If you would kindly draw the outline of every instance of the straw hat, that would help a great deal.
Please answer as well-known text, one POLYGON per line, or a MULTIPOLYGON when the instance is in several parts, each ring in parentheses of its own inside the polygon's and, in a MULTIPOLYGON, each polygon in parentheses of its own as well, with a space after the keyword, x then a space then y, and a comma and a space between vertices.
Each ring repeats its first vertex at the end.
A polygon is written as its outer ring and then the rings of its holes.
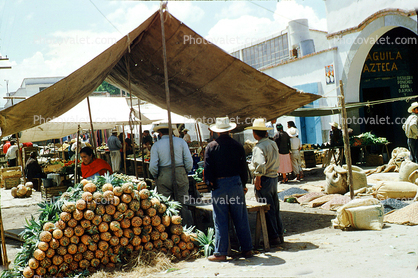
POLYGON ((250 127, 246 127, 245 129, 261 130, 262 131, 272 130, 274 128, 270 127, 266 127, 265 119, 261 118, 260 118, 253 120, 253 125, 250 127))
POLYGON ((298 130, 299 129, 292 127, 288 129, 287 132, 289 135, 289 136, 293 138, 294 137, 298 136, 298 130))
POLYGON ((338 128, 339 126, 337 122, 328 123, 332 126, 338 128))
POLYGON ((186 129, 183 129, 183 132, 188 132, 190 130, 186 129))
POLYGON ((413 102, 409 108, 408 109, 408 113, 412 113, 412 109, 413 110, 418 107, 418 102, 413 102))
POLYGON ((112 129, 111 131, 112 135, 113 133, 117 133, 117 131, 116 127, 112 129))
POLYGON ((218 117, 220 118, 216 118, 216 120, 215 124, 210 125, 209 129, 214 132, 218 132, 220 133, 230 131, 236 128, 237 124, 235 123, 230 123, 229 118, 227 117, 218 117))
POLYGON ((74 139, 71 139, 70 143, 75 143, 76 142, 76 138, 72 138, 74 139))
POLYGON ((157 125, 153 128, 154 132, 155 132, 161 129, 169 129, 168 123, 161 123, 157 125))

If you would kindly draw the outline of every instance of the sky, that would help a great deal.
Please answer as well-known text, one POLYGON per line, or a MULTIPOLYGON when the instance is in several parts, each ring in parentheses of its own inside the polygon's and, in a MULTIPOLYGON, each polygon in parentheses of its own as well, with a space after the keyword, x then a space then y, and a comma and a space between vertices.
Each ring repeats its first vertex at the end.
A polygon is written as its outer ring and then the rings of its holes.
MULTIPOLYGON (((139 25, 159 9, 160 1, 120 1, 90 0, 0 0, 0 56, 8 57, 10 61, 0 61, 0 66, 11 66, 13 69, 0 69, 0 108, 7 102, 3 99, 7 91, 14 92, 19 88, 24 78, 39 77, 67 76, 88 62, 139 25), (6 84, 8 79, 8 89, 6 84)), ((324 0, 280 0, 273 1, 169 1, 168 6, 169 12, 199 34, 229 52, 242 46, 284 30, 291 19, 308 18, 310 28, 326 31, 326 14, 324 0)))

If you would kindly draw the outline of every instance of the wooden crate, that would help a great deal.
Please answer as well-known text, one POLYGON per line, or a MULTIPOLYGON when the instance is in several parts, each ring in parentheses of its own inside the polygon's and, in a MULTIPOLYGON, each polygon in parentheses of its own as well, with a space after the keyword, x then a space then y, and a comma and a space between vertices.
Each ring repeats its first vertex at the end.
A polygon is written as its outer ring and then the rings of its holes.
POLYGON ((61 164, 54 164, 50 165, 47 165, 44 169, 44 173, 56 173, 60 172, 63 167, 61 164))
MULTIPOLYGON (((13 166, 15 167, 11 167, 1 168, 0 171, 1 180, 0 187, 4 187, 4 180, 8 178, 19 178, 22 176, 22 167, 20 166, 13 166), (8 171, 19 171, 20 173, 19 177, 18 176, 13 174, 12 176, 8 176, 5 172, 7 172, 8 171)), ((11 182, 10 180, 9 182, 11 182)))
POLYGON ((56 186, 45 188, 42 184, 41 189, 41 193, 42 199, 51 199, 54 197, 60 196, 62 192, 63 193, 66 192, 66 191, 68 187, 66 186, 56 186))
POLYGON ((19 186, 20 181, 20 177, 17 177, 13 178, 7 178, 3 180, 5 189, 10 189, 17 186, 18 184, 19 186))
POLYGON ((204 182, 199 182, 201 183, 196 183, 196 187, 199 192, 202 193, 206 193, 210 192, 209 188, 208 187, 204 182))

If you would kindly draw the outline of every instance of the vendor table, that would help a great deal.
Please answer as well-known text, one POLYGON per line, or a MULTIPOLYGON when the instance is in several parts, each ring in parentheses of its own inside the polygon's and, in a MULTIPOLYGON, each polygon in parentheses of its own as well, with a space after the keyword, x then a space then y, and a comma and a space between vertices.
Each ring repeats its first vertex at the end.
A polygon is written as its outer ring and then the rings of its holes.
MULTIPOLYGON (((256 224, 255 239, 255 245, 254 243, 255 248, 258 248, 260 243, 260 238, 261 234, 263 235, 264 247, 265 252, 270 250, 266 220, 265 216, 265 212, 270 209, 270 205, 265 203, 259 203, 255 201, 246 201, 247 212, 257 212, 256 224)), ((213 212, 213 208, 212 204, 202 204, 187 204, 189 208, 194 212, 194 222, 196 223, 198 222, 197 217, 198 211, 200 210, 213 212)))

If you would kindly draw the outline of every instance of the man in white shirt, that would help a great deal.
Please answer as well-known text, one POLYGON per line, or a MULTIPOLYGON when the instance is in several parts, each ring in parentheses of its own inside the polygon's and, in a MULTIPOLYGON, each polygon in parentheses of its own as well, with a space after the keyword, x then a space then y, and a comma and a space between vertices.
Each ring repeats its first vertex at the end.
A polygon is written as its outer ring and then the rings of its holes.
POLYGON ((292 127, 287 130, 287 132, 289 135, 290 139, 291 151, 291 157, 292 169, 298 180, 302 179, 301 178, 301 161, 300 150, 302 149, 302 145, 300 139, 296 136, 298 136, 298 131, 296 128, 292 127))
POLYGON ((5 157, 8 161, 8 166, 11 167, 15 166, 17 165, 16 160, 17 162, 17 155, 18 147, 15 142, 15 141, 12 140, 10 143, 11 145, 8 149, 5 157))
POLYGON ((183 132, 184 133, 183 140, 188 143, 191 143, 191 136, 186 132, 190 131, 188 129, 184 129, 183 132))

